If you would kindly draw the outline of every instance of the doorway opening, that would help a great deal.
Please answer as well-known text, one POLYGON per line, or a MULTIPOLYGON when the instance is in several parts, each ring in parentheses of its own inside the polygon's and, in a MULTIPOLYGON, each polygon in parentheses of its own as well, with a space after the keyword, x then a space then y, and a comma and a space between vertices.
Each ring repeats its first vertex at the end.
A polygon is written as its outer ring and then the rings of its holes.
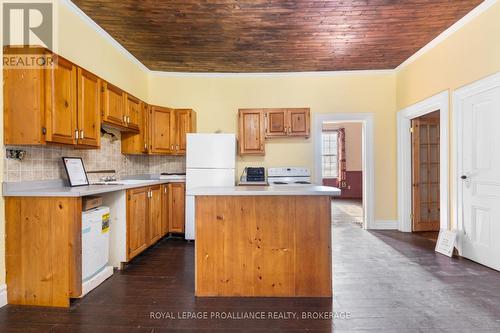
POLYGON ((440 228, 440 113, 439 110, 411 119, 412 179, 412 232, 417 232, 422 236, 435 242, 438 236, 440 228))
POLYGON ((363 228, 363 178, 362 163, 363 159, 362 146, 363 148, 362 140, 363 124, 360 122, 344 122, 324 121, 321 126, 321 163, 322 185, 336 187, 341 189, 341 195, 334 199, 332 206, 335 221, 353 223, 363 228))
MULTIPOLYGON (((353 199, 357 201, 351 206, 344 207, 345 217, 355 221, 364 229, 376 228, 374 217, 374 119, 373 113, 333 113, 329 114, 317 114, 313 115, 314 135, 314 157, 315 161, 314 180, 315 184, 336 185, 343 188, 345 199, 353 199), (351 154, 352 160, 349 156, 349 138, 345 136, 345 142, 339 146, 339 139, 346 134, 345 129, 349 126, 357 127, 357 134, 353 134, 356 140, 358 152, 351 154), (353 168, 354 173, 349 174, 351 162, 357 163, 357 167, 353 168), (330 129, 333 133, 328 137, 322 134, 330 129), (321 149, 328 144, 330 149, 321 149), (355 180, 348 178, 352 174, 355 180), (324 145, 323 140, 330 141, 324 145), (355 155, 359 160, 354 161, 355 155), (345 151, 341 148, 344 144, 345 151), (325 124, 328 124, 323 132, 325 124), (344 127, 344 131, 339 130, 344 127)), ((335 196, 332 202, 347 203, 348 202, 335 196)), ((337 213, 334 208, 333 213, 337 213)))

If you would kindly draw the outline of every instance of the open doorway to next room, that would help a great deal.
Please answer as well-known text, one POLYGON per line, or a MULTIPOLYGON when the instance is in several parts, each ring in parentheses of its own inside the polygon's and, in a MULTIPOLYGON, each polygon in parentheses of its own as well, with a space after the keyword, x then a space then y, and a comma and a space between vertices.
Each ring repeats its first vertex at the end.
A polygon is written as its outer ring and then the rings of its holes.
POLYGON ((335 198, 332 205, 334 221, 353 223, 362 227, 363 223, 363 156, 363 122, 335 122, 325 121, 322 125, 321 143, 322 173, 322 184, 328 186, 332 186, 340 188, 342 192, 340 196, 335 198))

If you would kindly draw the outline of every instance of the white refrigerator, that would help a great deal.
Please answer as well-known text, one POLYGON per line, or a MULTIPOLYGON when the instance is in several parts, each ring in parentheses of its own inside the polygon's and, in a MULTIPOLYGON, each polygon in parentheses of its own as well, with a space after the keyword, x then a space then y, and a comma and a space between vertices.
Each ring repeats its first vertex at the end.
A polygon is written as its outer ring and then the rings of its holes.
POLYGON ((190 241, 195 239, 195 197, 188 195, 190 189, 198 187, 212 187, 235 186, 236 146, 236 134, 215 134, 193 133, 187 134, 186 167, 186 211, 185 238, 190 241))

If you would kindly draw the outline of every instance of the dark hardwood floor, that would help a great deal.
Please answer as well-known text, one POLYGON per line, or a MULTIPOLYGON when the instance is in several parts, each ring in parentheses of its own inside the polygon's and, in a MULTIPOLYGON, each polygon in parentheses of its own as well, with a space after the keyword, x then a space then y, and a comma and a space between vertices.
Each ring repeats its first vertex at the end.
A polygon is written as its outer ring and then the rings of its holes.
POLYGON ((318 332, 500 332, 500 273, 464 259, 450 258, 433 253, 433 242, 418 236, 391 231, 368 232, 349 221, 348 213, 334 216, 334 299, 248 298, 194 298, 194 245, 180 240, 163 240, 154 247, 138 257, 123 271, 117 273, 83 299, 75 301, 70 309, 61 309, 9 306, 0 309, 0 332, 182 332, 200 331, 209 332, 268 332, 272 331, 293 332, 303 331, 318 332), (242 315, 248 313, 265 312, 266 317, 272 312, 279 316, 289 312, 298 315, 298 319, 210 319, 217 312, 224 314, 242 315), (209 319, 182 319, 177 316, 182 312, 201 314, 207 311, 209 319), (334 312, 336 319, 302 319, 302 313, 319 316, 334 312), (176 318, 152 319, 150 313, 171 313, 176 318))

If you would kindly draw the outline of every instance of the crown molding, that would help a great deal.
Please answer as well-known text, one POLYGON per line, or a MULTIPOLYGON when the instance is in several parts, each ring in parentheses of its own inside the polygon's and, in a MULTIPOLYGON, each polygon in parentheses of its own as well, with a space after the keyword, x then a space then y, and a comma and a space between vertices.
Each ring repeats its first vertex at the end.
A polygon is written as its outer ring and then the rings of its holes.
POLYGON ((155 71, 150 71, 150 74, 157 77, 177 77, 200 78, 229 78, 233 77, 246 78, 273 77, 323 77, 346 76, 382 75, 390 75, 396 72, 392 69, 385 70, 357 70, 335 71, 298 72, 265 72, 239 73, 233 72, 229 73, 215 72, 177 72, 155 71))
POLYGON ((423 55, 428 52, 435 47, 466 25, 472 20, 484 12, 492 6, 498 2, 498 0, 485 0, 459 20, 452 25, 423 47, 411 56, 398 66, 395 69, 396 72, 404 68, 415 61, 423 55))

